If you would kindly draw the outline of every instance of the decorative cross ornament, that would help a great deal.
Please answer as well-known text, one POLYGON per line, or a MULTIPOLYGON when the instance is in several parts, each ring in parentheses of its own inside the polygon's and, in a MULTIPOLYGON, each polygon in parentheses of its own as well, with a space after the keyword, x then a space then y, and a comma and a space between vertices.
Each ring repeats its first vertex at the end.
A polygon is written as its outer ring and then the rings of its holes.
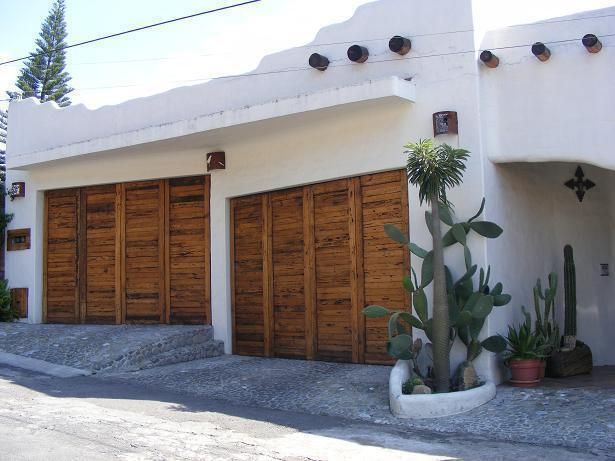
POLYGON ((578 166, 575 173, 575 177, 565 182, 565 186, 575 191, 578 198, 579 202, 582 202, 586 191, 594 187, 596 184, 592 181, 588 179, 583 179, 585 178, 584 173, 581 167, 582 166, 578 166))

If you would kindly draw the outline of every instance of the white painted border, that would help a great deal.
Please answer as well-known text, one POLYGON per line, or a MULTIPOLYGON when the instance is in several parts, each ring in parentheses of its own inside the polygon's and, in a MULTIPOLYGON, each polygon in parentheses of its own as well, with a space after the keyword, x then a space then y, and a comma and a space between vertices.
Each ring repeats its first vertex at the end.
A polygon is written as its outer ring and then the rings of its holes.
POLYGON ((432 418, 453 415, 465 412, 484 404, 494 398, 496 394, 496 388, 493 382, 488 382, 479 387, 466 391, 462 391, 440 394, 402 395, 402 384, 411 377, 409 361, 398 360, 390 374, 389 387, 390 408, 393 415, 400 418, 411 418, 415 419, 426 418, 432 418))

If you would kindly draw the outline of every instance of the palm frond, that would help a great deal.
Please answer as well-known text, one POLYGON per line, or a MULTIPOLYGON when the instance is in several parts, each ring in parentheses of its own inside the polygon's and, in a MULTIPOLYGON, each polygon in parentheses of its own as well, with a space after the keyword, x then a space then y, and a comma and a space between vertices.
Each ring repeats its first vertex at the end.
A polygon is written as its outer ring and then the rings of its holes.
POLYGON ((446 197, 446 191, 462 182, 464 172, 466 168, 465 162, 469 156, 469 151, 453 147, 447 144, 435 146, 431 139, 420 139, 415 143, 410 143, 403 146, 407 149, 404 153, 408 155, 407 164, 407 171, 408 179, 411 184, 419 187, 419 199, 421 204, 425 201, 430 202, 436 199, 448 206, 450 205, 446 197))

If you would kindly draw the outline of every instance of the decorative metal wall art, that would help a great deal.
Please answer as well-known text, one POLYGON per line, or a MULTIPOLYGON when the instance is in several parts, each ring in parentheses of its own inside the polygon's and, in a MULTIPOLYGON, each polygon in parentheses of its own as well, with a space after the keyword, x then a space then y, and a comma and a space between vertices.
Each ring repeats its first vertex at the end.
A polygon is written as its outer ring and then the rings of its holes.
POLYGON ((596 186, 594 182, 588 179, 586 179, 582 168, 578 166, 575 173, 575 177, 565 182, 565 186, 575 191, 579 202, 582 202, 585 194, 588 190, 596 186))

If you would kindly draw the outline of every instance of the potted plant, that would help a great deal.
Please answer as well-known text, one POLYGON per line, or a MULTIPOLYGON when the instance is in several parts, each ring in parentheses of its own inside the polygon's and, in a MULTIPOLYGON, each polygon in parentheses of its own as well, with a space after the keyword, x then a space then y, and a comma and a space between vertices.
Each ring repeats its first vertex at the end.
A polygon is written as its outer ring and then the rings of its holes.
POLYGON ((512 378, 510 381, 513 386, 522 387, 532 387, 537 385, 540 381, 540 374, 542 362, 545 357, 546 346, 541 341, 539 335, 532 331, 531 324, 531 320, 526 316, 525 322, 517 326, 509 326, 507 336, 503 338, 506 341, 507 347, 503 354, 505 363, 511 370, 512 378))

